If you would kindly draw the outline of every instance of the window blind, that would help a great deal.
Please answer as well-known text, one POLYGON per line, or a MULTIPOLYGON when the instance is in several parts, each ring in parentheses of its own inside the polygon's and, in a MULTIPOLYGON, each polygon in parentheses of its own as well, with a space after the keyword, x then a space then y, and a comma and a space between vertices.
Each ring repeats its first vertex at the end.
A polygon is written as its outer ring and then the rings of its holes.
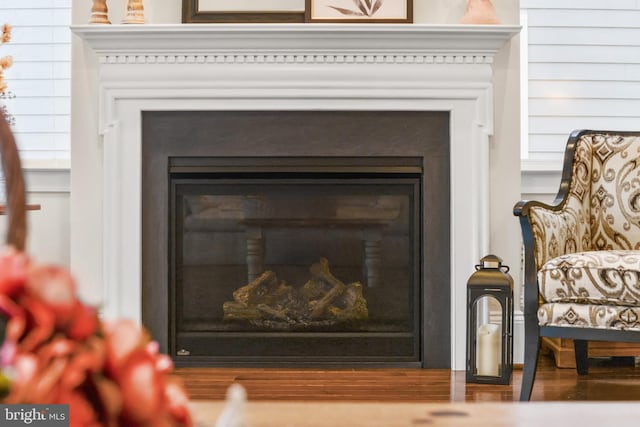
POLYGON ((524 88, 523 111, 529 109, 524 127, 528 127, 528 139, 523 145, 523 158, 533 160, 561 160, 569 132, 583 128, 602 130, 640 130, 640 2, 633 0, 611 0, 606 2, 598 0, 521 0, 520 6, 525 16, 527 44, 523 53, 528 59, 524 72, 528 73, 524 88))
POLYGON ((71 0, 0 0, 0 25, 7 23, 12 27, 11 41, 0 46, 0 56, 9 55, 13 56, 13 65, 4 72, 5 80, 14 97, 3 101, 9 112, 16 119, 13 128, 24 164, 40 164, 68 162, 70 155, 70 117, 71 33, 69 27, 71 23, 71 0))

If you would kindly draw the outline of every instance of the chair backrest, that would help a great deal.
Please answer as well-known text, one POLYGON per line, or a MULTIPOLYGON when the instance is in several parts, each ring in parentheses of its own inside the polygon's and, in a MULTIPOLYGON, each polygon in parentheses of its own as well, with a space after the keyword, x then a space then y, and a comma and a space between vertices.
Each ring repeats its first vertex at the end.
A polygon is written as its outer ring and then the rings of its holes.
POLYGON ((534 263, 531 267, 538 271, 545 262, 558 256, 571 253, 596 250, 640 250, 640 132, 625 132, 578 130, 571 133, 565 153, 564 168, 559 192, 551 207, 537 202, 525 202, 524 206, 515 205, 522 212, 528 212, 528 223, 525 234, 530 233, 533 245, 534 263))
POLYGON ((589 181, 589 201, 590 245, 592 250, 633 249, 640 249, 640 132, 623 132, 589 131, 581 135, 574 159, 573 172, 580 174, 582 178, 574 176, 578 184, 588 177, 589 181), (586 164, 587 151, 590 155, 590 164, 586 164), (579 164, 575 162, 585 162, 585 164, 579 164))

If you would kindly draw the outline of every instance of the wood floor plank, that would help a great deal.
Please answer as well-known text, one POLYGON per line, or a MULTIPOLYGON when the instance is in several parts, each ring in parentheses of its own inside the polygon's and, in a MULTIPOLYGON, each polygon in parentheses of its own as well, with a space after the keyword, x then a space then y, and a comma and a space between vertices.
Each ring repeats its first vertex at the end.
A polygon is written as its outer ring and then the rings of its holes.
MULTIPOLYGON (((180 368, 175 370, 183 380, 192 400, 223 400, 229 385, 235 382, 242 384, 246 389, 250 400, 260 401, 265 400, 287 401, 294 400, 316 401, 409 402, 485 402, 518 400, 522 371, 515 370, 512 382, 509 386, 477 384, 466 384, 464 372, 445 370, 417 369, 298 369, 257 368, 180 368)), ((578 376, 574 369, 556 369, 551 358, 547 356, 541 358, 532 396, 532 401, 601 400, 640 400, 640 369, 633 366, 617 366, 601 361, 593 362, 588 376, 578 376)))

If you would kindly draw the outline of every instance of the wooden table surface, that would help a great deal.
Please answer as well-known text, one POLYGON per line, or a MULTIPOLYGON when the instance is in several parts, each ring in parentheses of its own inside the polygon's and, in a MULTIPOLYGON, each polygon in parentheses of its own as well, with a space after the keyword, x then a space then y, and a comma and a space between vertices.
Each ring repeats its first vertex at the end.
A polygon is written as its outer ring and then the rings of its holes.
MULTIPOLYGON (((342 402, 290 402, 248 401, 246 409, 246 427, 392 427, 411 426, 476 427, 604 427, 620 425, 638 425, 640 418, 640 404, 632 402, 585 402, 473 403, 402 403, 342 402)), ((224 401, 195 401, 191 403, 197 427, 213 427, 224 405, 224 401)))

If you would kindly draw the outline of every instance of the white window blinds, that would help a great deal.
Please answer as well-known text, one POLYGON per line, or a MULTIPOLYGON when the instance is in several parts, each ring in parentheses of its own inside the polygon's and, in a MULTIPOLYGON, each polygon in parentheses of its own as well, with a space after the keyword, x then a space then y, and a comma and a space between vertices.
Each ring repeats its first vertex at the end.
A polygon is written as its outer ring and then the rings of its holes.
POLYGON ((27 165, 50 165, 68 162, 70 154, 70 113, 71 33, 69 29, 71 22, 71 0, 0 0, 0 25, 7 22, 12 28, 11 41, 0 46, 0 56, 9 55, 13 56, 13 65, 4 72, 5 81, 8 85, 8 90, 14 94, 14 98, 3 101, 15 120, 13 128, 23 161, 27 165))
POLYGON ((521 0, 520 6, 525 15, 527 27, 528 49, 523 54, 528 56, 528 86, 522 94, 528 93, 523 110, 528 108, 528 138, 524 145, 523 157, 533 160, 561 159, 568 135, 572 130, 583 128, 602 130, 639 130, 640 124, 640 2, 633 0, 521 0))

